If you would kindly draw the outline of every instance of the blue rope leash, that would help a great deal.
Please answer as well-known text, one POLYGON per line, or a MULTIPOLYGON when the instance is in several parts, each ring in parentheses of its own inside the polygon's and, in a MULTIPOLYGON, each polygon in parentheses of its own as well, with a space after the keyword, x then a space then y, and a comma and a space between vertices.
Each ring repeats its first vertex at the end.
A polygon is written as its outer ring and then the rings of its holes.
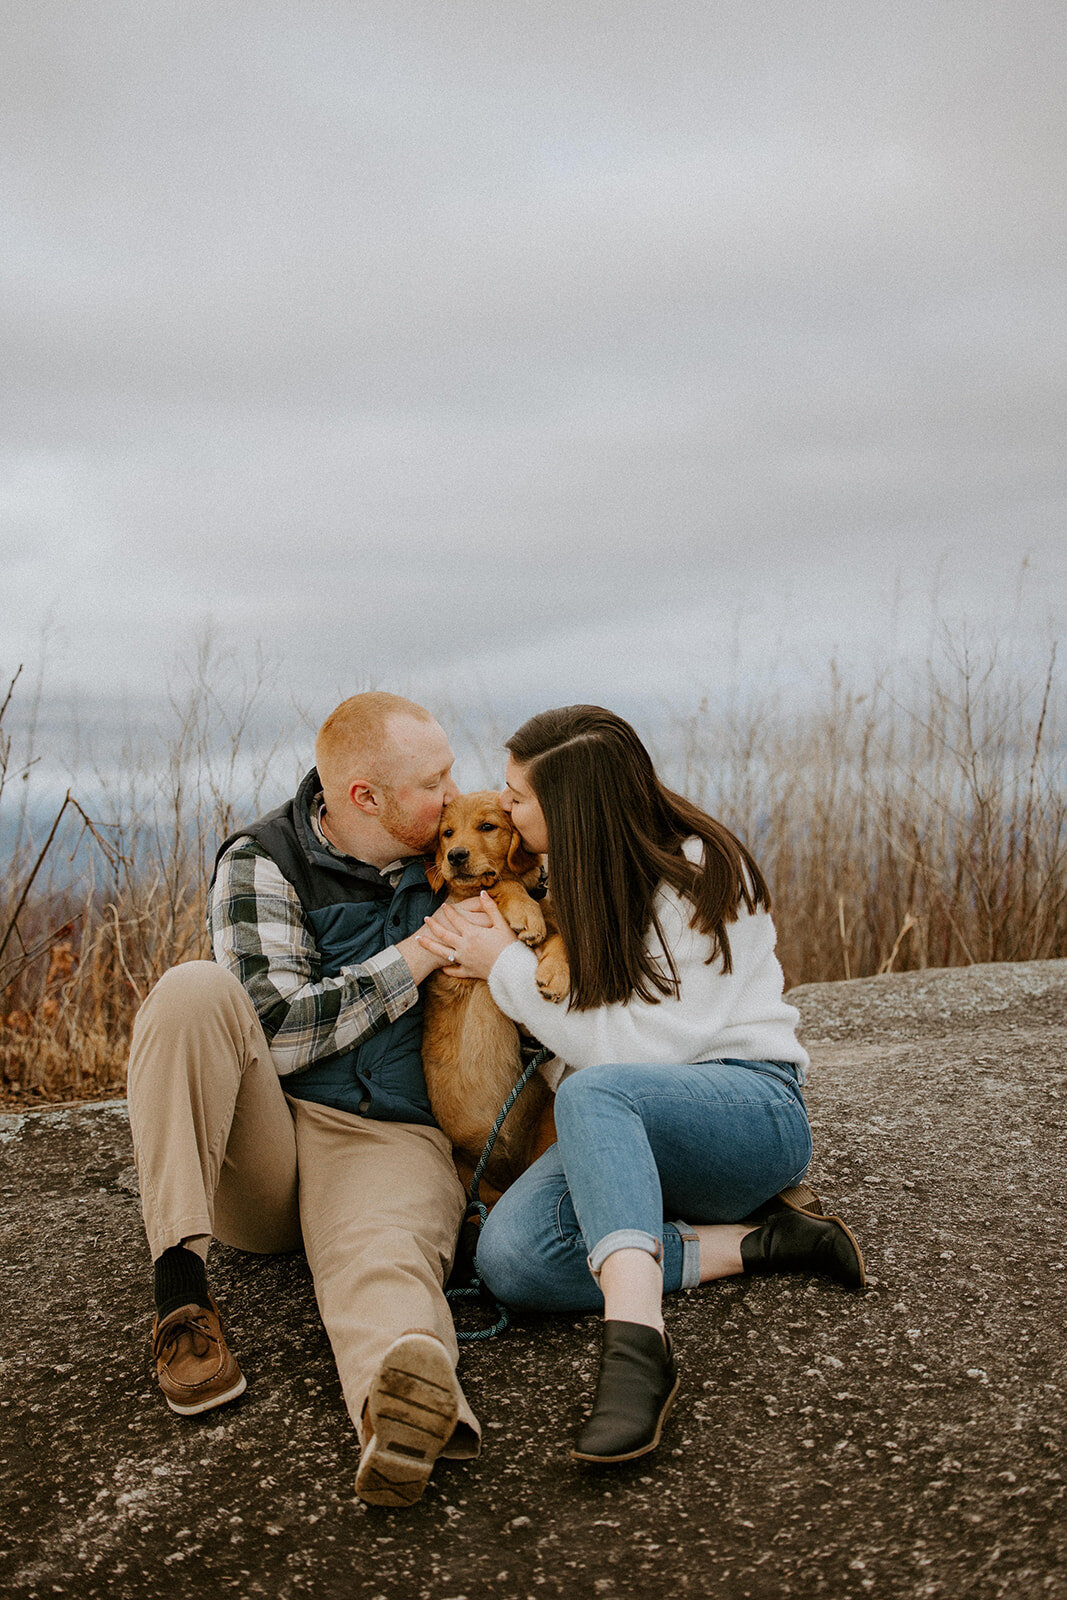
MULTIPOLYGON (((551 1057, 551 1051, 543 1046, 527 1064, 503 1105, 490 1132, 472 1178, 467 1209, 464 1218, 464 1225, 476 1219, 478 1228, 484 1225, 489 1209, 479 1198, 480 1182, 490 1159, 499 1132, 516 1101, 538 1068, 551 1057)), ((510 1322, 510 1315, 506 1308, 494 1298, 497 1319, 491 1327, 469 1331, 457 1329, 456 1336, 459 1343, 485 1341, 505 1331, 510 1322)), ((445 1296, 449 1302, 480 1297, 482 1289, 481 1281, 476 1272, 470 1285, 448 1289, 445 1296)))

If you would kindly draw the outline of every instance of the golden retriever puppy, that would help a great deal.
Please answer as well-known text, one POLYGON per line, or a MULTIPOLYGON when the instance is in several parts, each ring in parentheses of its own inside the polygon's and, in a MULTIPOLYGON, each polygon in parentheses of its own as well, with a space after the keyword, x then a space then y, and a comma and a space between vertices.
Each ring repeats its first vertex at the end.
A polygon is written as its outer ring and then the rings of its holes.
MULTIPOLYGON (((458 1170, 467 1183, 497 1117, 522 1070, 519 1029, 494 1003, 486 981, 455 978, 446 967, 433 973, 426 982, 422 1061, 431 1105, 439 1125, 452 1141, 458 1170)), ((494 791, 459 796, 444 809, 439 827, 437 851, 430 878, 434 888, 448 885, 450 901, 461 901, 488 892, 519 939, 542 952, 538 970, 553 998, 562 999, 570 987, 562 941, 546 918, 545 909, 530 893, 541 880, 541 860, 527 851, 494 791)), ((507 1187, 555 1137, 551 1116, 552 1093, 537 1072, 517 1100, 499 1132, 485 1176, 497 1194, 507 1187)))

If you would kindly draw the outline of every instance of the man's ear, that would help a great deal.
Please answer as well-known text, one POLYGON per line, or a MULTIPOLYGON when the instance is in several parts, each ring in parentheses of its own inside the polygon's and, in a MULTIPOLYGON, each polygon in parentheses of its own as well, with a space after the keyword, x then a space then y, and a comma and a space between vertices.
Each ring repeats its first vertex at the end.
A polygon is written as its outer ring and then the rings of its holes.
POLYGON ((508 869, 520 878, 540 865, 539 858, 528 851, 523 843, 518 830, 512 827, 512 836, 507 855, 508 869))
POLYGON ((366 814, 376 816, 379 810, 379 802, 377 794, 373 786, 364 780, 356 779, 349 786, 349 799, 357 808, 366 814))

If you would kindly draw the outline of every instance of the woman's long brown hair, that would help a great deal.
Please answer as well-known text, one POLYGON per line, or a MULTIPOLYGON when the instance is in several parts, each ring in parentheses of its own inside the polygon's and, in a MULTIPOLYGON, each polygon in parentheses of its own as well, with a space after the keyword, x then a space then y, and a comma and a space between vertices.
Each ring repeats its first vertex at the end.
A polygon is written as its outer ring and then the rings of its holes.
POLYGON ((577 705, 539 713, 522 725, 505 745, 525 773, 543 812, 548 833, 551 903, 568 955, 571 972, 570 1006, 579 1011, 629 999, 634 994, 651 1003, 678 993, 678 975, 653 907, 657 886, 664 881, 693 904, 690 925, 710 937, 708 965, 720 955, 725 973, 733 970, 727 923, 736 921, 742 902, 748 911, 771 907, 768 886, 748 850, 726 827, 659 781, 648 753, 630 724, 601 707, 577 705), (646 949, 649 928, 654 928, 667 955, 668 973, 646 949), (683 853, 683 842, 694 835, 703 841, 703 861, 691 863, 683 853))

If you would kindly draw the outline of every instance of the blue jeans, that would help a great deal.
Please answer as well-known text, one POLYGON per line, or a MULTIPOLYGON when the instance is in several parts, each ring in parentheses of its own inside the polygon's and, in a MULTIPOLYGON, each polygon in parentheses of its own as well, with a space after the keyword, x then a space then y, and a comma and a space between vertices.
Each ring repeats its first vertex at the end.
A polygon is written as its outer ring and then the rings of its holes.
POLYGON ((812 1156, 811 1133, 795 1069, 786 1063, 723 1060, 689 1065, 600 1065, 579 1070, 561 1084, 554 1103, 558 1141, 502 1196, 482 1228, 476 1263, 484 1283, 505 1304, 548 1312, 602 1310, 604 1301, 595 1275, 608 1255, 621 1248, 643 1248, 662 1262, 666 1292, 699 1283, 699 1245, 689 1226, 664 1219, 683 1215, 689 1223, 740 1222, 772 1195, 803 1177, 812 1156))

